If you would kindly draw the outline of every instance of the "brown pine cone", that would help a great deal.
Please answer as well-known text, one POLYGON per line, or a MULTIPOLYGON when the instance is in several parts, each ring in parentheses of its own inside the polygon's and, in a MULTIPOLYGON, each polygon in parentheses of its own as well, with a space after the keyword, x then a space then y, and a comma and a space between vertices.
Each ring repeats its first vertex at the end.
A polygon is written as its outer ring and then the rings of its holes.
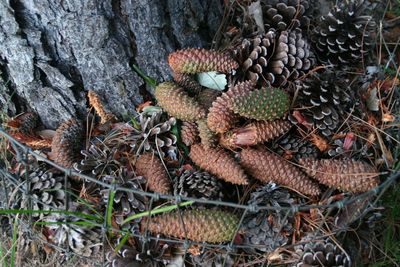
POLYGON ((173 76, 174 80, 178 85, 182 87, 192 96, 198 95, 202 90, 203 89, 201 85, 194 79, 192 75, 188 74, 180 73, 174 73, 173 76))
POLYGON ((28 112, 21 114, 11 119, 6 122, 6 126, 11 128, 11 130, 16 132, 20 132, 24 134, 32 134, 34 129, 36 128, 38 123, 38 119, 39 119, 37 114, 32 112, 28 112))
POLYGON ((195 209, 191 210, 186 210, 182 211, 182 221, 178 210, 176 211, 156 216, 142 221, 142 228, 144 229, 148 228, 149 231, 154 234, 162 234, 179 238, 187 238, 190 240, 201 242, 205 242, 218 243, 232 240, 236 231, 237 226, 239 222, 239 218, 234 214, 226 211, 203 209, 195 209))
POLYGON ((155 90, 155 96, 157 100, 159 106, 166 110, 169 115, 185 121, 195 121, 206 117, 206 110, 184 91, 184 89, 180 87, 176 84, 172 82, 165 82, 158 85, 155 90))
POLYGON ((209 110, 207 121, 208 127, 213 131, 219 133, 223 133, 227 131, 234 126, 234 124, 239 120, 239 115, 235 114, 230 107, 231 107, 233 100, 235 97, 243 95, 248 92, 253 90, 253 82, 247 81, 238 84, 225 92, 213 102, 212 106, 209 110))
POLYGON ((292 164, 266 150, 260 150, 249 148, 245 148, 240 153, 240 163, 250 175, 265 183, 272 181, 285 186, 306 195, 315 196, 320 194, 320 190, 317 184, 311 181, 308 177, 292 164))
MULTIPOLYGON (((52 141, 51 148, 50 158, 56 163, 66 168, 71 168, 73 165, 73 163, 79 160, 80 152, 84 145, 84 135, 83 126, 78 121, 74 119, 70 119, 60 125, 57 129, 52 141)), ((75 177, 73 178, 80 179, 75 177)))
POLYGON ((254 145, 271 140, 281 135, 287 131, 291 128, 291 123, 287 121, 283 120, 276 120, 274 121, 259 121, 251 123, 245 126, 246 127, 237 128, 228 132, 221 136, 220 140, 220 144, 225 147, 229 149, 233 149, 242 146, 250 146, 254 145))
POLYGON ((232 59, 229 55, 219 52, 212 50, 208 50, 200 48, 189 48, 176 51, 170 54, 169 53, 168 62, 174 73, 179 73, 194 74, 203 72, 216 71, 224 73, 231 73, 233 70, 238 68, 238 63, 232 59))
POLYGON ((190 146, 196 143, 198 143, 200 142, 199 131, 197 126, 196 123, 190 122, 182 122, 181 130, 180 134, 182 142, 187 146, 190 146))
POLYGON ((201 120, 197 121, 198 128, 199 132, 199 137, 200 135, 201 142, 204 147, 215 147, 215 146, 217 142, 217 138, 215 134, 208 128, 206 120, 204 119, 205 120, 201 120))
POLYGON ((220 96, 221 94, 219 91, 211 89, 204 88, 198 95, 196 98, 197 101, 207 110, 208 110, 211 108, 212 104, 216 99, 216 98, 220 96))
POLYGON ((299 163, 304 166, 304 170, 307 174, 316 179, 321 183, 344 191, 349 191, 355 193, 359 193, 368 191, 379 185, 379 174, 375 168, 366 163, 349 159, 322 159, 318 160, 311 158, 304 158, 299 160, 299 163))
POLYGON ((147 183, 148 189, 154 192, 165 194, 170 194, 171 190, 170 181, 168 175, 165 170, 163 165, 158 156, 152 153, 146 152, 137 159, 135 166, 136 170, 136 174, 139 176, 143 176, 147 179, 147 183))
POLYGON ((189 156, 193 162, 201 168, 215 175, 219 178, 231 183, 235 184, 244 185, 248 183, 247 176, 244 171, 236 161, 226 152, 221 148, 206 148, 200 144, 196 144, 191 146, 191 150, 189 156))

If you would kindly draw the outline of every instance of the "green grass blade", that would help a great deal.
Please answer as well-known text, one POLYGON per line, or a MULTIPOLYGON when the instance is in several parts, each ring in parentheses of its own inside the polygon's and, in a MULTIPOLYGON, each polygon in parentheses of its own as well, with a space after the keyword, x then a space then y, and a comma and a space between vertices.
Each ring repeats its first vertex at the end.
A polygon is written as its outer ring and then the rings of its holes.
POLYGON ((115 193, 114 189, 109 191, 109 196, 108 201, 106 215, 106 225, 107 229, 111 228, 112 226, 112 215, 115 193))
POLYGON ((133 69, 140 77, 144 79, 146 83, 153 87, 156 87, 157 85, 157 81, 153 78, 150 77, 145 74, 144 73, 137 65, 133 64, 131 65, 133 69))
POLYGON ((18 222, 17 218, 14 218, 13 228, 12 239, 11 255, 10 258, 10 266, 13 267, 15 266, 15 259, 17 243, 17 234, 18 222))
POLYGON ((117 246, 116 246, 114 251, 117 253, 118 253, 118 252, 126 242, 128 239, 130 235, 129 233, 126 233, 121 240, 117 246))
POLYGON ((7 209, 5 210, 0 210, 0 215, 22 214, 27 214, 46 213, 56 213, 68 215, 72 215, 94 221, 98 221, 101 222, 102 220, 100 217, 80 212, 63 211, 39 210, 27 210, 11 209, 7 209))
MULTIPOLYGON (((150 211, 147 211, 135 214, 130 216, 123 221, 122 224, 124 224, 136 219, 150 215, 154 215, 156 214, 168 212, 178 208, 178 205, 176 204, 172 205, 171 205, 159 208, 156 208, 150 211)), ((191 205, 195 202, 193 201, 187 201, 179 204, 179 207, 183 207, 186 206, 191 205)))

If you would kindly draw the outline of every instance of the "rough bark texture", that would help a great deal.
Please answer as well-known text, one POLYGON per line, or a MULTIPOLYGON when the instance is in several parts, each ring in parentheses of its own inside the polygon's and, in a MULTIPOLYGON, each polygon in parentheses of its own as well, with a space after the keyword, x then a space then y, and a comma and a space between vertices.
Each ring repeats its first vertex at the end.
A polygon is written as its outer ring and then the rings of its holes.
POLYGON ((119 115, 135 113, 134 106, 143 100, 141 93, 152 91, 136 73, 131 70, 130 64, 135 63, 149 76, 160 82, 171 78, 171 71, 167 63, 167 56, 173 50, 188 47, 210 47, 211 41, 219 25, 223 10, 220 1, 206 0, 170 0, 166 1, 146 0, 46 0, 42 1, 24 0, 2 0, 0 4, 0 98, 1 110, 8 110, 9 115, 26 110, 32 110, 37 112, 45 126, 54 129, 62 122, 72 117, 84 117, 87 107, 85 92, 92 89, 105 100, 106 107, 115 114, 119 115), (12 102, 7 101, 13 93, 12 102))

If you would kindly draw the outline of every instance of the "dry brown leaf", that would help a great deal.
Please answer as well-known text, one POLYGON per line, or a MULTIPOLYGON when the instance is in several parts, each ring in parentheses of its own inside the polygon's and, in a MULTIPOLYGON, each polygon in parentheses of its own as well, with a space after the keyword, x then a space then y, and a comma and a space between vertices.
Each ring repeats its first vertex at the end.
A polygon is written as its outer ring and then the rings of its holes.
POLYGON ((384 113, 382 117, 382 122, 393 122, 395 119, 396 118, 392 115, 388 113, 384 113))
POLYGON ((33 149, 39 149, 50 148, 51 146, 51 140, 46 140, 36 136, 24 134, 19 132, 14 132, 16 133, 10 133, 10 135, 18 141, 28 146, 33 149))
POLYGON ((139 112, 143 111, 144 108, 148 106, 151 106, 153 104, 152 101, 147 101, 145 102, 144 102, 138 105, 137 109, 136 107, 137 112, 139 112))
POLYGON ((102 102, 101 101, 100 97, 92 90, 89 90, 88 95, 89 101, 89 105, 93 107, 101 119, 101 124, 103 124, 109 121, 116 121, 116 117, 111 113, 106 111, 102 102))
POLYGON ((328 151, 327 150, 331 147, 327 141, 322 137, 316 134, 311 134, 310 141, 322 152, 328 151))

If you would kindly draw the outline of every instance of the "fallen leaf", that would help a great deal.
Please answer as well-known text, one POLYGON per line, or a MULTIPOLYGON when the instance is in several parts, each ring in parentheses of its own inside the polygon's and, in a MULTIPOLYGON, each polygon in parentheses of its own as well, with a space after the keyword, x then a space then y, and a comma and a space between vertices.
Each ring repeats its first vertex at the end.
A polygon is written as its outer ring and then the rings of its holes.
POLYGON ((43 139, 52 140, 56 132, 55 130, 45 129, 46 130, 36 131, 36 134, 40 136, 43 139))
POLYGON ((356 135, 355 137, 354 133, 350 132, 348 133, 347 133, 343 144, 343 148, 345 151, 349 150, 352 146, 356 139, 356 135))
POLYGON ((152 105, 152 101, 146 101, 146 102, 139 104, 137 108, 135 109, 139 112, 143 111, 144 108, 148 106, 151 106, 152 105))
POLYGON ((249 14, 254 20, 258 28, 258 31, 261 32, 265 32, 262 9, 260 1, 259 0, 252 3, 251 4, 248 8, 248 12, 249 14))
POLYGON ((296 111, 293 112, 292 115, 298 122, 299 123, 303 125, 309 129, 311 129, 313 125, 314 124, 309 123, 305 118, 300 112, 296 110, 296 111))
POLYGON ((382 122, 392 122, 396 119, 395 118, 393 115, 386 113, 384 114, 383 114, 382 118, 382 122))
POLYGON ((212 72, 206 72, 197 74, 196 77, 197 81, 203 86, 212 89, 221 91, 224 90, 227 83, 226 75, 224 74, 220 74, 215 71, 210 71, 212 72))
POLYGON ((322 152, 326 151, 331 147, 327 141, 322 137, 316 134, 312 134, 310 138, 310 141, 322 152))
POLYGON ((379 111, 379 100, 377 94, 377 88, 375 87, 369 91, 369 95, 366 102, 367 102, 367 106, 369 110, 374 111, 379 111))

